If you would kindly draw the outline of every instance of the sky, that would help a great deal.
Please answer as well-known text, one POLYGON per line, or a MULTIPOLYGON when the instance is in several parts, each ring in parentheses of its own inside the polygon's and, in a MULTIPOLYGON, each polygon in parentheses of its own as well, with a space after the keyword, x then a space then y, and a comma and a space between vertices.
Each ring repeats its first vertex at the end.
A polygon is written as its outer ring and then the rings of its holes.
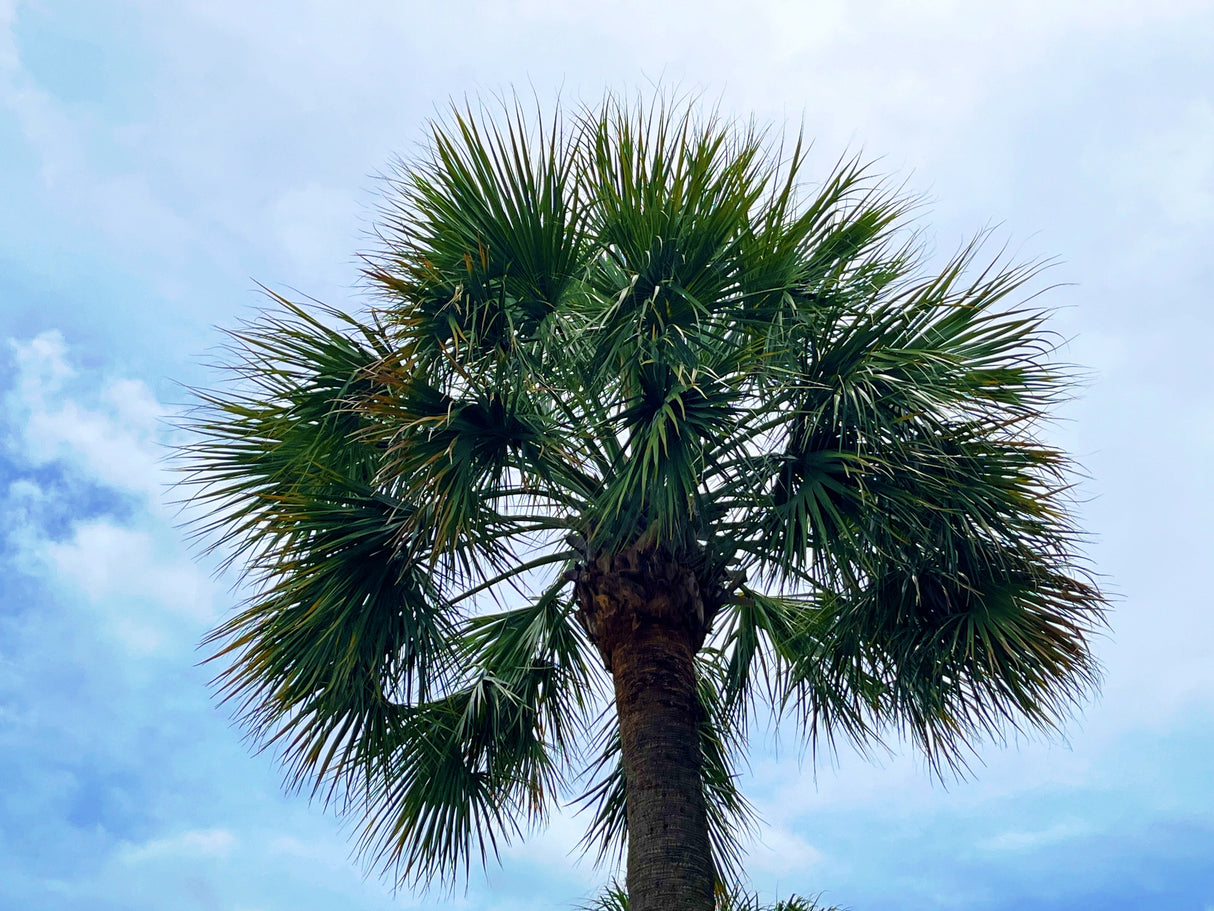
POLYGON ((937 782, 912 752, 896 747, 873 763, 846 751, 815 766, 801 759, 790 738, 757 737, 744 785, 765 821, 746 866, 763 898, 802 892, 857 911, 1131 909, 1214 911, 1214 619, 1209 597, 1214 399, 1209 394, 1214 274, 1214 7, 1208 0, 1023 0, 1012 3, 759 0, 750 4, 544 0, 332 3, 289 0, 0 0, 0 909, 31 911, 202 909, 228 911, 573 908, 610 876, 575 855, 583 821, 565 814, 450 894, 396 889, 350 860, 349 824, 282 787, 272 756, 253 754, 210 689, 199 640, 240 601, 239 579, 196 557, 181 527, 166 460, 189 386, 209 383, 221 333, 265 304, 256 284, 358 310, 358 252, 369 248, 382 174, 398 155, 408 160, 448 101, 516 91, 568 105, 660 84, 698 93, 728 113, 806 132, 818 167, 857 152, 926 201, 917 218, 941 257, 986 228, 1020 260, 1053 259, 1042 283, 1065 360, 1083 366, 1089 379, 1049 433, 1085 467, 1075 494, 1092 564, 1113 600, 1110 628, 1094 646, 1106 672, 1102 690, 1058 736, 980 745, 971 778, 937 782))

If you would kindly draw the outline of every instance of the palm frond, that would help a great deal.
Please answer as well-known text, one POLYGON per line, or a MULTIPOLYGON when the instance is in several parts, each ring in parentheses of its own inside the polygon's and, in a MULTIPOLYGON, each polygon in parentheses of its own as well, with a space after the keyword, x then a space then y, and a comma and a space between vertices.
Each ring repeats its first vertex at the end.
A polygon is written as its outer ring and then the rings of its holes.
POLYGON ((427 543, 404 534, 412 507, 375 483, 376 455, 355 439, 363 423, 353 406, 371 388, 366 371, 383 353, 383 337, 333 311, 326 314, 348 331, 334 329, 306 311, 280 300, 289 315, 266 319, 233 336, 240 370, 253 387, 249 392, 205 393, 193 427, 207 439, 185 448, 186 483, 196 488, 195 502, 211 509, 202 529, 224 529, 211 546, 230 546, 230 559, 244 559, 256 587, 247 607, 207 638, 216 649, 210 659, 228 662, 217 681, 257 740, 280 747, 292 784, 331 789, 376 765, 390 739, 399 704, 426 697, 448 674, 452 658, 450 640, 455 618, 440 589, 441 574, 416 559, 427 543))
POLYGON ((445 696, 403 710, 394 729, 396 740, 381 773, 368 778, 364 789, 349 792, 352 806, 364 816, 358 850, 385 874, 429 884, 467 875, 472 858, 496 857, 500 842, 508 842, 544 820, 560 779, 559 768, 539 724, 536 705, 552 686, 553 668, 533 666, 508 683, 486 673, 445 696))
POLYGON ((842 736, 863 752, 879 735, 874 715, 885 685, 861 663, 846 660, 834 651, 830 636, 830 615, 815 599, 771 596, 744 587, 723 610, 720 640, 721 705, 730 726, 742 738, 748 734, 751 714, 759 703, 772 710, 776 718, 791 712, 815 747, 821 736, 833 745, 836 736, 842 736))
POLYGON ((411 352, 434 366, 454 347, 464 364, 541 339, 539 328, 576 284, 583 272, 588 249, 580 225, 585 216, 573 178, 571 147, 577 138, 564 135, 558 113, 550 125, 531 126, 517 101, 500 128, 480 118, 470 109, 453 108, 450 127, 434 126, 428 161, 402 166, 389 181, 390 201, 382 215, 385 249, 371 259, 366 275, 383 296, 390 320, 402 328, 411 352))
POLYGON ((459 637, 463 684, 451 692, 403 713, 391 762, 355 801, 364 818, 360 850, 399 878, 441 882, 468 868, 473 858, 496 854, 498 847, 541 823, 563 790, 566 768, 578 758, 587 735, 588 713, 599 684, 594 675, 591 647, 572 618, 570 603, 557 582, 524 607, 468 618, 459 637))

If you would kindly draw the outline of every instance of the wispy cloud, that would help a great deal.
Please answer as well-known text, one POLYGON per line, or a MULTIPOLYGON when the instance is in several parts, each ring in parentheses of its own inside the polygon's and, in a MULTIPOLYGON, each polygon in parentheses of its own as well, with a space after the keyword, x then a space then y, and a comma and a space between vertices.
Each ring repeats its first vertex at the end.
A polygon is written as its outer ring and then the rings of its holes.
POLYGON ((169 475, 162 468, 165 411, 142 380, 91 375, 80 382, 85 387, 81 399, 72 393, 72 380, 80 380, 76 369, 67 361, 65 341, 60 331, 52 330, 26 341, 9 340, 16 367, 15 382, 4 403, 14 426, 10 443, 21 457, 36 466, 58 461, 85 479, 140 496, 148 507, 159 504, 169 475))
POLYGON ((186 831, 176 835, 152 839, 136 844, 124 843, 117 852, 119 862, 126 865, 137 865, 150 860, 167 858, 185 863, 196 862, 201 858, 226 857, 239 845, 236 838, 229 830, 216 828, 186 831))
POLYGON ((1080 821, 1064 821, 1034 831, 1010 831, 982 840, 978 846, 982 850, 999 853, 1008 852, 1013 853, 1034 850, 1074 838, 1092 834, 1093 829, 1090 824, 1080 821))

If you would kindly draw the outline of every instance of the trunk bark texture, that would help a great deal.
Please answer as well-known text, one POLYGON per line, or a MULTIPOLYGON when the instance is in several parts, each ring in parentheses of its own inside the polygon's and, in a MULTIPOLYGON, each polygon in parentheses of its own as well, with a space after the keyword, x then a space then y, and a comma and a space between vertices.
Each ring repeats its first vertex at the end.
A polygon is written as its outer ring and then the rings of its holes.
POLYGON ((713 906, 713 873, 700 766, 699 711, 691 648, 686 638, 659 627, 651 627, 616 645, 612 662, 624 768, 627 786, 627 879, 631 911, 710 911, 713 906))
POLYGON ((695 573, 660 553, 631 551, 589 562, 576 574, 579 615, 613 676, 627 792, 627 881, 631 911, 712 911, 714 904, 714 874, 702 782, 699 731, 701 716, 693 660, 712 620, 695 573))

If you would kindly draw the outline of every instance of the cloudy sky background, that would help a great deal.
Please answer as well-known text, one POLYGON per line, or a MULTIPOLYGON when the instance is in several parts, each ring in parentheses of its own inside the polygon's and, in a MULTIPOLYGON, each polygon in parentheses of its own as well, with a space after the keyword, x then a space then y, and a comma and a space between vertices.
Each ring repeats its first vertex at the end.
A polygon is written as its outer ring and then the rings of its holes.
POLYGON ((373 176, 422 140, 424 120, 451 98, 517 89, 572 103, 660 81, 719 100, 723 111, 807 129, 820 165, 858 150, 929 200, 921 219, 942 256, 987 226, 1022 259, 1057 257, 1047 277, 1065 358, 1091 370, 1091 383, 1052 432, 1089 472, 1079 491, 1092 560, 1117 600, 1110 633, 1097 647, 1107 671, 1103 695, 1068 728, 1067 742, 1016 741, 982 748, 974 779, 941 787, 912 755, 892 755, 874 766, 844 752, 835 764, 800 765, 790 743, 757 742, 748 788, 767 822, 749 867, 766 898, 799 890, 860 911, 904 909, 1214 909, 1214 616, 1209 599, 1214 399, 1209 393, 1214 275, 1214 10, 1208 0, 858 3, 767 0, 740 14, 734 3, 575 2, 322 3, 306 2, 0 0, 0 907, 33 911, 193 909, 248 911, 446 907, 478 911, 569 906, 593 893, 606 875, 568 853, 582 824, 562 818, 450 897, 399 892, 351 864, 343 824, 281 788, 271 759, 251 756, 208 690, 196 643, 239 596, 190 555, 165 497, 169 419, 187 397, 178 384, 205 384, 219 332, 262 305, 254 282, 357 309, 357 251, 365 249, 378 187, 373 176))

